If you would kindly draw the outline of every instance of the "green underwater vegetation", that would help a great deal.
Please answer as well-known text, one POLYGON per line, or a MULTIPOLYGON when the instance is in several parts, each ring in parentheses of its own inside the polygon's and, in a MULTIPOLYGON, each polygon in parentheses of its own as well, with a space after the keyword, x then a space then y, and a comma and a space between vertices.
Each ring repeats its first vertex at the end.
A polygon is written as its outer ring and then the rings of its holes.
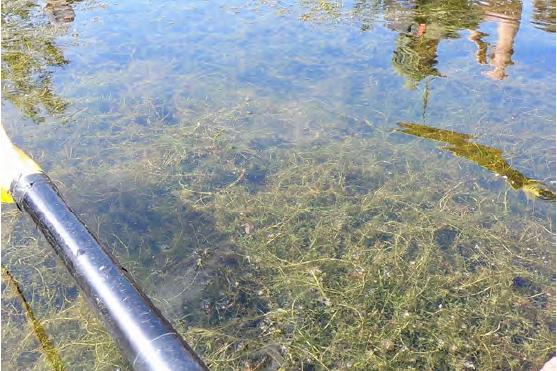
POLYGON ((502 156, 503 151, 491 147, 470 142, 473 136, 413 123, 397 123, 404 129, 397 129, 397 131, 416 136, 430 139, 447 143, 451 145, 450 147, 438 147, 451 152, 457 156, 462 157, 474 162, 483 167, 494 172, 497 176, 501 176, 515 190, 521 190, 528 196, 535 197, 542 200, 555 202, 556 198, 556 192, 551 187, 538 181, 534 180, 528 178, 520 172, 514 169, 506 162, 502 156))
MULTIPOLYGON (((547 229, 548 219, 503 190, 513 188, 503 181, 495 192, 474 181, 459 180, 463 160, 428 157, 428 165, 416 172, 425 157, 414 143, 399 143, 399 137, 363 122, 346 127, 342 141, 330 141, 344 125, 338 123, 327 131, 309 131, 299 145, 275 140, 261 149, 253 149, 256 139, 241 121, 234 128, 219 125, 220 117, 165 131, 165 136, 154 138, 152 150, 164 150, 165 156, 136 157, 139 149, 130 146, 128 156, 138 159, 133 166, 118 172, 119 186, 111 191, 102 189, 105 180, 115 176, 109 165, 88 173, 92 194, 83 189, 86 198, 104 197, 103 204, 112 205, 109 213, 98 213, 89 202, 78 207, 81 215, 124 264, 208 364, 214 370, 249 369, 467 369, 530 369, 538 367, 554 352, 555 303, 551 261, 555 258, 553 231, 547 229), (142 173, 140 189, 130 180, 142 173), (143 233, 131 233, 130 225, 143 233)), ((89 369, 125 368, 103 330, 90 314, 80 319, 87 307, 67 277, 60 284, 54 257, 42 240, 28 237, 23 245, 8 244, 3 263, 18 271, 30 264, 38 268, 27 273, 35 284, 25 290, 42 310, 43 322, 74 329, 61 335, 52 327, 52 336, 68 368, 86 364, 89 369), (86 361, 79 356, 87 349, 104 356, 86 361)), ((2 306, 9 325, 18 318, 15 303, 2 306)), ((20 336, 11 325, 2 327, 4 340, 20 336)), ((30 362, 22 354, 10 352, 17 362, 30 362)), ((33 236, 31 228, 20 226, 17 233, 33 236)), ((450 137, 469 138, 452 132, 442 140, 450 144, 450 137)), ((11 303, 9 292, 3 295, 4 303, 11 303)))

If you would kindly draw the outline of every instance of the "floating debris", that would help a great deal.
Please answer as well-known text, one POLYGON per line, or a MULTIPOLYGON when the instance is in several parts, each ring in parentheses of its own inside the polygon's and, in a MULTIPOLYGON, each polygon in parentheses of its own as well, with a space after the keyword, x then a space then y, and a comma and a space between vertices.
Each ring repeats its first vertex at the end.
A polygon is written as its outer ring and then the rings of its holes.
POLYGON ((388 351, 390 351, 394 349, 394 343, 391 341, 389 340, 387 340, 383 342, 383 348, 388 351))
POLYGON ((242 225, 246 234, 248 235, 252 234, 255 228, 255 225, 252 223, 248 222, 242 225))

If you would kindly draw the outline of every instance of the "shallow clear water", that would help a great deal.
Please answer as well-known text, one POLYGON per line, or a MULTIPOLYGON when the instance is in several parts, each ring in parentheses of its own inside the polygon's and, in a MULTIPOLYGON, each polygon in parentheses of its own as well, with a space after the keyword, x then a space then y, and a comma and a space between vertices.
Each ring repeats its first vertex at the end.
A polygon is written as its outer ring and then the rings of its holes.
MULTIPOLYGON (((55 180, 83 220, 115 254, 213 368, 318 369, 398 369, 417 363, 420 370, 435 364, 453 367, 474 364, 480 369, 534 369, 555 351, 554 320, 539 320, 544 312, 554 313, 555 248, 555 3, 547 2, 387 1, 383 2, 289 1, 168 1, 43 3, 3 1, 2 121, 15 143, 31 154, 55 180), (402 280, 381 288, 401 294, 368 299, 386 304, 376 322, 396 329, 389 311, 408 313, 398 306, 410 301, 401 291, 439 280, 440 288, 462 275, 461 287, 506 288, 469 304, 456 328, 432 326, 427 335, 393 335, 362 322, 362 331, 378 338, 362 349, 354 334, 338 335, 351 323, 334 302, 354 288, 354 273, 316 262, 385 252, 385 262, 362 260, 360 271, 380 272, 384 264, 416 266, 433 264, 410 281, 402 280), (503 323, 503 318, 536 318, 533 333, 501 334, 500 339, 510 338, 508 347, 493 348, 501 357, 480 351, 483 334, 493 335, 469 318, 467 313, 485 313, 487 327, 503 323), (316 301, 333 311, 340 328, 314 333, 321 323, 295 314, 278 336, 269 336, 269 317, 300 305, 313 314, 316 301), (302 289, 318 275, 262 263, 276 255, 278 264, 308 257, 334 281, 302 289), (464 351, 418 341, 431 335, 464 351), (320 341, 329 343, 342 357, 328 359, 320 341), (299 324, 318 345, 305 349, 299 324), (236 320, 242 324, 231 343, 229 326, 236 320), (497 270, 481 277, 477 267, 485 264, 497 270), (250 288, 238 295, 233 279, 250 288), (531 303, 516 310, 517 295, 531 303), (523 293, 525 276, 535 289, 523 293), (531 298, 548 296, 542 306, 531 298), (246 232, 246 223, 252 223, 256 232, 246 232), (321 243, 308 230, 324 236, 321 243), (400 242, 408 255, 396 251, 400 242), (419 248, 438 249, 428 255, 419 248)), ((2 225, 3 265, 14 276, 68 369, 111 369, 127 367, 52 253, 27 220, 3 205, 2 225)), ((53 368, 33 333, 25 308, 4 280, 2 366, 10 369, 53 368)), ((409 306, 421 312, 438 300, 427 296, 409 306)), ((358 313, 371 304, 364 300, 349 304, 358 313)), ((369 276, 365 285, 383 280, 369 276)))

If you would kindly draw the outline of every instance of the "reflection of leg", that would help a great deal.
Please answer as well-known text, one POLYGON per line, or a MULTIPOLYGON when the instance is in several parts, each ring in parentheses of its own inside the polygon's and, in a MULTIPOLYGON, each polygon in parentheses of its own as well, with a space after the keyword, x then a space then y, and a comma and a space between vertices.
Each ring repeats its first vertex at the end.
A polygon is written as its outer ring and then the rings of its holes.
POLYGON ((504 79, 507 75, 505 72, 505 68, 513 64, 511 58, 514 52, 513 49, 514 40, 519 28, 519 21, 500 21, 497 32, 498 34, 498 39, 497 44, 492 55, 490 55, 491 60, 489 64, 495 67, 494 70, 485 73, 492 78, 498 80, 504 79))
POLYGON ((505 73, 505 69, 500 67, 497 67, 497 66, 492 70, 483 72, 483 74, 493 79, 494 80, 502 80, 509 76, 505 73))
POLYGON ((482 37, 487 36, 487 34, 474 30, 475 31, 470 31, 470 33, 469 40, 473 42, 477 45, 478 49, 476 53, 476 58, 478 63, 481 64, 487 64, 487 49, 489 45, 490 44, 483 41, 482 42, 482 37))

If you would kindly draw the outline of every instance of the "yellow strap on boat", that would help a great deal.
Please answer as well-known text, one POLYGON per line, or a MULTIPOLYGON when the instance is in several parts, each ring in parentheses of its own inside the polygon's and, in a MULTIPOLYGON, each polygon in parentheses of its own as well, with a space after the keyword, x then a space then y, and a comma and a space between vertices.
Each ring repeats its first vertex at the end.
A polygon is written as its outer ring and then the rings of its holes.
POLYGON ((36 173, 43 173, 42 169, 26 154, 12 143, 2 125, 2 128, 0 134, 0 161, 1 165, 0 170, 1 200, 2 203, 14 203, 13 197, 10 193, 10 188, 13 181, 18 179, 22 175, 26 175, 36 173))

